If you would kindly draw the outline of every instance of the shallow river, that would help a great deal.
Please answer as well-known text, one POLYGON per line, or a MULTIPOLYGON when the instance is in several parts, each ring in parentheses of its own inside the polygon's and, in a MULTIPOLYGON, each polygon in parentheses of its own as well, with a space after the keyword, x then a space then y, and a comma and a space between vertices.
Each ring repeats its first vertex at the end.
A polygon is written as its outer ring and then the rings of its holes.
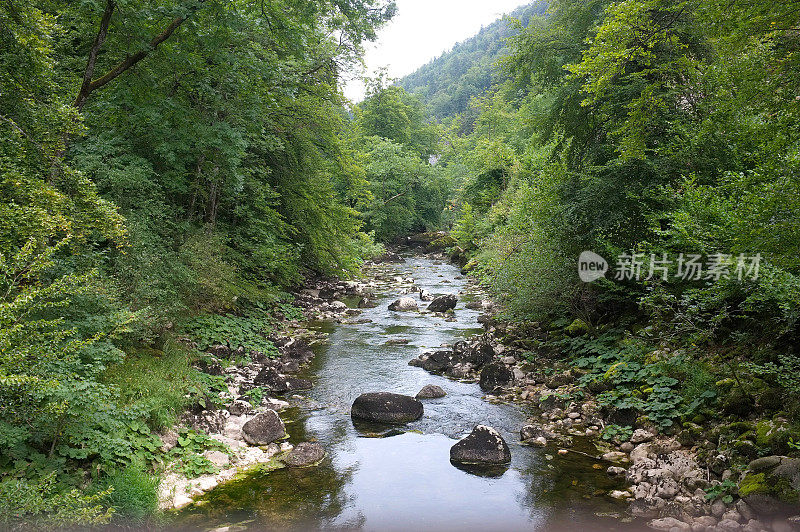
MULTIPOLYGON (((486 402, 477 384, 459 382, 430 374, 406 363, 419 354, 482 332, 476 320, 478 313, 463 307, 471 296, 456 267, 412 255, 404 263, 383 266, 385 276, 413 277, 416 285, 434 294, 460 294, 454 323, 429 314, 389 311, 386 306, 399 295, 395 289, 380 293, 379 305, 357 317, 372 322, 356 324, 320 324, 330 335, 328 345, 320 346, 307 375, 314 380, 314 388, 302 398, 292 398, 293 406, 283 414, 292 443, 317 439, 330 455, 319 467, 250 474, 248 478, 219 487, 208 494, 200 507, 184 512, 182 519, 187 528, 208 528, 235 524, 237 529, 297 529, 320 528, 380 530, 525 530, 546 529, 607 530, 624 526, 613 514, 623 511, 620 505, 603 494, 616 486, 594 460, 578 454, 558 455, 555 446, 542 449, 520 445, 518 433, 529 414, 525 406, 486 402), (354 425, 349 415, 350 405, 359 394, 370 391, 391 391, 414 396, 424 384, 438 384, 448 393, 444 398, 424 401, 424 417, 387 433, 387 427, 354 425), (509 444, 513 458, 509 468, 489 475, 463 471, 449 462, 449 448, 479 423, 497 428, 509 444), (390 339, 408 339, 407 345, 386 345, 390 339)), ((588 450, 579 439, 574 448, 588 450)))

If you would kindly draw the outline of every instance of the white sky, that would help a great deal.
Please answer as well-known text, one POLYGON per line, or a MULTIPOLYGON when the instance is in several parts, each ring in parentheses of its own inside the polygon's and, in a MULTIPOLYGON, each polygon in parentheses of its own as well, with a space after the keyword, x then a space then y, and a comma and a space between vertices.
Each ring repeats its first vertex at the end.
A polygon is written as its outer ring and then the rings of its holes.
MULTIPOLYGON (((381 67, 387 67, 390 78, 399 78, 411 73, 456 44, 476 34, 483 27, 527 2, 522 0, 396 0, 398 11, 394 18, 379 31, 377 41, 366 46, 365 62, 368 76, 381 67)), ((358 78, 361 73, 350 73, 351 79, 345 84, 345 96, 356 102, 363 99, 364 87, 358 78)))

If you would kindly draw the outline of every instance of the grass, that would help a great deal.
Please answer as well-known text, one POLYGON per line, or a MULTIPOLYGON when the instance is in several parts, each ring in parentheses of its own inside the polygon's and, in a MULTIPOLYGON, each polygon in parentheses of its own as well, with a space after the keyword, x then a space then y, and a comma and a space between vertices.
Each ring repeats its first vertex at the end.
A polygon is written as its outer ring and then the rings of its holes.
POLYGON ((188 397, 205 387, 201 372, 191 366, 194 356, 187 350, 175 342, 169 341, 163 351, 150 349, 140 350, 131 354, 121 363, 107 370, 104 376, 105 383, 115 385, 118 389, 121 406, 134 406, 144 411, 149 426, 155 430, 171 427, 180 413, 190 401, 188 397))

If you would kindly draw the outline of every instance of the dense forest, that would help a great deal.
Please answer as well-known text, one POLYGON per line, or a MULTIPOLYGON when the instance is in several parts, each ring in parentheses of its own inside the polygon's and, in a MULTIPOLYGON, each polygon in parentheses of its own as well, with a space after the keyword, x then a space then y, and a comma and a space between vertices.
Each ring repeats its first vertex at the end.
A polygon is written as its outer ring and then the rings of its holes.
MULTIPOLYGON (((439 164, 455 188, 452 252, 504 302, 507 316, 528 328, 518 346, 565 363, 609 407, 632 408, 663 428, 686 433, 689 440, 711 429, 705 421, 767 420, 713 428, 721 453, 734 463, 767 453, 797 452, 800 375, 799 331, 800 303, 800 173, 798 28, 800 13, 795 6, 748 1, 552 1, 545 16, 532 18, 526 26, 510 21, 517 32, 506 41, 507 51, 499 60, 497 81, 448 126, 439 164), (586 251, 609 263, 605 276, 581 280, 578 262, 586 251)), ((446 63, 458 64, 469 41, 445 57, 446 63)), ((436 109, 436 95, 424 103, 436 109)))
POLYGON ((218 383, 192 366, 197 354, 174 339, 205 327, 203 335, 251 347, 270 352, 271 343, 264 339, 277 313, 293 314, 287 291, 308 274, 349 275, 381 248, 378 241, 438 224, 447 191, 427 163, 439 137, 418 103, 375 79, 368 102, 354 110, 341 94, 340 74, 359 61, 363 45, 396 10, 392 3, 375 0, 334 0, 322 2, 124 1, 74 2, 13 0, 0 6, 0 195, 0 527, 10 519, 23 519, 30 524, 107 522, 112 514, 144 515, 154 510, 152 465, 158 461, 158 431, 171 426, 186 407, 214 396, 218 383))
POLYGON ((508 319, 528 333, 515 346, 575 368, 606 404, 634 409, 664 429, 703 431, 706 420, 764 420, 720 431, 731 460, 798 452, 800 403, 800 127, 800 9, 795 5, 743 0, 580 0, 527 5, 397 83, 380 76, 368 80, 366 100, 354 106, 341 95, 341 74, 360 60, 363 46, 397 9, 384 0, 266 1, 177 0, 9 1, 0 7, 0 528, 18 519, 35 525, 108 523, 115 515, 141 519, 154 513, 160 448, 159 432, 174 425, 183 411, 216 395, 220 383, 195 368, 199 353, 178 340, 186 334, 209 344, 229 340, 269 353, 271 324, 296 313, 289 292, 310 275, 350 276, 398 236, 444 228, 450 255, 494 293, 508 319), (581 281, 578 260, 588 250, 609 261, 608 273, 592 283, 581 281))

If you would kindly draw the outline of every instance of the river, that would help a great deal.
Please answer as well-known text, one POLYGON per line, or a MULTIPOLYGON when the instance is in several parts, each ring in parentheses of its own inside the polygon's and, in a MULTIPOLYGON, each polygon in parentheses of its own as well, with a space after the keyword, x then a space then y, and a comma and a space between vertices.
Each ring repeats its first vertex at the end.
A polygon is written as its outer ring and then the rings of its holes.
MULTIPOLYGON (((488 402, 477 384, 451 380, 408 365, 408 361, 420 354, 481 332, 477 319, 479 312, 464 308, 466 302, 475 297, 455 266, 412 254, 402 263, 381 265, 371 272, 374 278, 413 277, 416 285, 434 294, 459 294, 454 322, 426 313, 388 311, 387 305, 398 296, 396 285, 386 282, 379 287, 379 306, 364 311, 353 324, 315 324, 330 334, 328 344, 316 347, 317 355, 305 374, 314 381, 314 388, 305 395, 291 397, 292 407, 283 413, 292 444, 313 439, 322 443, 329 455, 318 467, 253 473, 246 478, 214 489, 181 517, 186 528, 203 529, 234 524, 235 529, 282 529, 453 530, 611 529, 626 526, 618 520, 623 506, 604 495, 617 486, 593 460, 573 452, 561 457, 555 447, 537 448, 520 445, 518 431, 530 414, 526 406, 488 402), (348 408, 359 394, 371 391, 389 391, 413 395, 425 384, 438 384, 447 392, 447 397, 424 401, 425 412, 421 420, 398 427, 354 425, 348 408), (499 430, 511 448, 513 459, 508 469, 480 474, 455 468, 449 461, 449 448, 477 424, 489 425, 499 430), (391 340, 409 340, 404 344, 386 344, 391 340)), ((588 445, 578 438, 575 449, 588 445)))

